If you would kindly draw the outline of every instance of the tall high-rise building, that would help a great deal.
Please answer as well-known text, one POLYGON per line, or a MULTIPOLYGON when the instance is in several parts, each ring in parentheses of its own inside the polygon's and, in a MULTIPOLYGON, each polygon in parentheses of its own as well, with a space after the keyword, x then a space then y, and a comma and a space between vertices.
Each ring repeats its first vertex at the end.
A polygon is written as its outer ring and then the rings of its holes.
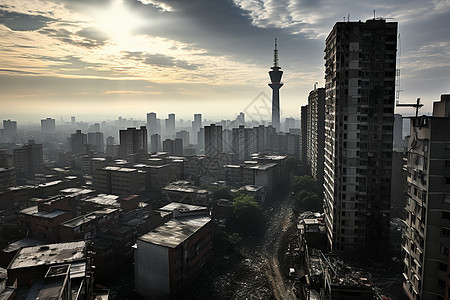
POLYGON ((173 139, 175 136, 175 114, 171 113, 172 114, 168 114, 168 119, 165 119, 165 136, 170 139, 173 139))
POLYGON ((325 88, 316 88, 310 92, 308 99, 307 112, 307 139, 306 143, 307 153, 307 161, 313 178, 317 180, 319 184, 323 185, 324 157, 324 132, 325 122, 324 118, 325 112, 325 88))
POLYGON ((119 157, 125 158, 129 155, 137 153, 141 153, 145 154, 148 152, 147 137, 147 131, 146 126, 141 126, 139 130, 133 127, 128 128, 125 130, 120 130, 119 133, 120 144, 119 145, 119 157))
POLYGON ((46 118, 41 120, 41 129, 42 133, 49 134, 51 134, 55 132, 55 119, 50 118, 46 118))
POLYGON ((301 124, 300 151, 300 158, 304 166, 307 162, 307 151, 308 145, 307 140, 308 134, 307 136, 308 130, 308 105, 306 105, 301 107, 300 114, 301 120, 301 124))
POLYGON ((205 145, 205 131, 203 127, 202 127, 197 134, 197 149, 204 149, 205 145))
POLYGON ((81 130, 76 130, 76 133, 71 134, 70 141, 70 149, 72 153, 77 154, 86 153, 87 149, 86 147, 87 145, 87 135, 81 132, 81 130))
POLYGON ((189 145, 190 143, 190 136, 188 131, 182 130, 183 131, 176 132, 176 139, 181 139, 182 141, 182 146, 183 148, 189 145))
POLYGON ((42 144, 36 144, 33 140, 29 140, 27 144, 23 145, 21 148, 13 150, 13 157, 14 165, 16 172, 18 178, 32 178, 37 173, 43 171, 43 149, 42 144))
POLYGON ((210 124, 212 125, 206 126, 204 128, 204 134, 205 152, 205 156, 208 157, 218 157, 220 153, 221 153, 223 148, 222 135, 222 126, 217 126, 214 124, 210 124))
POLYGON ((197 144, 198 143, 197 138, 197 134, 202 126, 202 115, 200 114, 194 114, 194 119, 192 123, 192 142, 193 144, 197 144))
POLYGON ((151 137, 151 145, 150 152, 154 153, 162 151, 161 150, 161 136, 158 134, 152 134, 151 137))
POLYGON ((295 123, 295 119, 293 118, 285 118, 284 127, 284 132, 289 132, 290 129, 292 129, 296 128, 295 123))
POLYGON ((271 71, 269 71, 271 82, 269 85, 272 89, 272 126, 278 131, 280 131, 280 110, 279 89, 284 85, 281 82, 281 80, 283 73, 278 65, 278 58, 277 41, 275 38, 274 59, 274 64, 271 71))
POLYGON ((403 235, 402 247, 404 268, 403 278, 403 289, 409 299, 449 299, 445 296, 448 286, 449 263, 450 215, 450 130, 450 95, 441 95, 441 102, 434 102, 432 117, 424 116, 410 118, 410 136, 408 144, 406 195, 406 228, 403 235))
POLYGON ((249 159, 251 154, 256 153, 258 144, 257 141, 257 131, 252 128, 245 128, 244 125, 241 125, 237 128, 232 128, 232 149, 234 156, 234 160, 241 162, 249 159))
POLYGON ((386 246, 382 243, 388 241, 389 229, 392 151, 395 90, 397 28, 397 22, 373 19, 365 22, 337 22, 326 39, 325 58, 325 149, 324 178, 324 208, 328 239, 331 250, 339 252, 364 249, 376 251, 386 246))
POLYGON ((157 120, 156 113, 152 112, 151 113, 147 113, 147 127, 148 133, 150 136, 154 134, 160 134, 160 128, 159 128, 157 120))
POLYGON ((9 119, 7 120, 3 120, 3 128, 1 131, 0 138, 1 136, 2 140, 10 142, 15 142, 17 138, 17 121, 12 121, 9 119))
POLYGON ((242 112, 240 112, 236 119, 237 125, 238 126, 245 126, 245 114, 242 112))
POLYGON ((89 132, 87 138, 87 143, 93 146, 92 150, 103 153, 105 148, 104 145, 104 137, 102 132, 89 132))

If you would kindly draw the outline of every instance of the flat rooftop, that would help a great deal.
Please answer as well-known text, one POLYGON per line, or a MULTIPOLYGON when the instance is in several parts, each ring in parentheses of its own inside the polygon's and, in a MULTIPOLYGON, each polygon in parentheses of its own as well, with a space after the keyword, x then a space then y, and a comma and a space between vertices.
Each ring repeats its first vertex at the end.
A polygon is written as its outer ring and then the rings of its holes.
POLYGON ((175 210, 178 210, 183 212, 194 211, 200 211, 208 209, 206 208, 208 207, 188 204, 176 202, 172 202, 168 204, 158 209, 158 210, 162 211, 166 211, 171 212, 175 210))
POLYGON ((91 221, 104 216, 105 215, 118 211, 118 209, 113 209, 105 208, 105 209, 97 211, 92 212, 88 214, 76 217, 63 223, 61 223, 61 226, 73 228, 75 228, 83 224, 91 222, 91 221))
POLYGON ((58 210, 52 211, 54 212, 38 211, 38 206, 33 206, 28 208, 27 208, 20 211, 20 213, 22 213, 30 216, 34 216, 46 218, 51 219, 51 218, 55 218, 61 215, 68 213, 68 211, 58 210))
POLYGON ((140 241, 157 245, 169 248, 174 248, 186 240, 192 235, 200 229, 211 221, 211 218, 206 216, 188 216, 190 217, 185 217, 171 220, 162 225, 155 229, 139 237, 140 241))
POLYGON ((119 198, 120 197, 116 195, 104 194, 99 194, 97 196, 85 199, 84 201, 106 206, 120 207, 119 198))
POLYGON ((43 265, 49 265, 65 263, 70 263, 85 259, 86 245, 85 241, 81 241, 75 242, 49 244, 22 248, 17 254, 7 269, 16 269, 25 268, 43 265))

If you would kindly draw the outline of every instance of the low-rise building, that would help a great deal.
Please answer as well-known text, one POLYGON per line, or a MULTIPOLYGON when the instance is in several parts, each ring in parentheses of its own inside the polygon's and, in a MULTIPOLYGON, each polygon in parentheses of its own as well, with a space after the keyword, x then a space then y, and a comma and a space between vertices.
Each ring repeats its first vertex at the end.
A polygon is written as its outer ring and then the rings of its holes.
POLYGON ((198 275, 211 252, 213 231, 213 225, 210 217, 201 215, 173 219, 153 230, 139 237, 137 241, 137 248, 135 251, 135 283, 136 291, 142 296, 146 298, 154 298, 165 299, 179 296, 182 289, 194 279, 198 275))

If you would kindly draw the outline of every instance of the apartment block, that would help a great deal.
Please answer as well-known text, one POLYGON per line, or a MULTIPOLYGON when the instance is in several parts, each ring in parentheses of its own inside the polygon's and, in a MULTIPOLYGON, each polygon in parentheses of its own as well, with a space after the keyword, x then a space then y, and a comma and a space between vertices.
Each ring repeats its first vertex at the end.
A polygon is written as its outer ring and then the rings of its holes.
POLYGON ((361 249, 380 251, 385 248, 382 241, 388 241, 389 227, 390 197, 395 90, 397 27, 397 22, 387 22, 382 19, 375 19, 364 22, 337 22, 326 39, 325 58, 325 120, 324 207, 329 245, 332 251, 343 252, 357 251, 361 249))
POLYGON ((404 239, 402 246, 404 268, 403 279, 403 289, 409 298, 426 300, 431 299, 444 299, 446 292, 447 273, 449 273, 450 217, 450 131, 450 95, 441 95, 441 102, 434 102, 433 116, 412 117, 410 121, 410 137, 408 142, 406 208, 406 217, 405 222, 407 227, 403 235, 404 239))

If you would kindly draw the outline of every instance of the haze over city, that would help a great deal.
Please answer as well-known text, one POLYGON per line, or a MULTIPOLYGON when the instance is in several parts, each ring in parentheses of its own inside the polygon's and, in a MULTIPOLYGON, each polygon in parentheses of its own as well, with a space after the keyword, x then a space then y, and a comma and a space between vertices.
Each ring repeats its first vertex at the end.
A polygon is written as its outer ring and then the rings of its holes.
MULTIPOLYGON (((431 102, 448 89, 450 80, 448 25, 450 6, 449 1, 379 1, 375 3, 368 1, 258 1, 179 1, 138 0, 132 1, 37 1, 0 1, 0 33, 2 37, 0 52, 0 117, 35 123, 45 117, 68 120, 74 114, 80 120, 90 121, 118 117, 144 119, 146 112, 155 111, 159 114, 176 113, 178 118, 192 119, 192 114, 200 112, 208 119, 233 118, 263 92, 270 97, 268 70, 272 66, 274 38, 278 38, 279 51, 279 64, 284 72, 284 86, 280 93, 281 118, 299 117, 299 107, 307 103, 307 97, 315 82, 323 86, 325 38, 335 22, 347 20, 355 21, 381 17, 399 23, 400 42, 398 48, 397 68, 401 68, 400 102, 411 102, 420 97, 425 105, 421 113, 431 112, 431 102)), ((395 109, 399 113, 411 111, 395 109)))

